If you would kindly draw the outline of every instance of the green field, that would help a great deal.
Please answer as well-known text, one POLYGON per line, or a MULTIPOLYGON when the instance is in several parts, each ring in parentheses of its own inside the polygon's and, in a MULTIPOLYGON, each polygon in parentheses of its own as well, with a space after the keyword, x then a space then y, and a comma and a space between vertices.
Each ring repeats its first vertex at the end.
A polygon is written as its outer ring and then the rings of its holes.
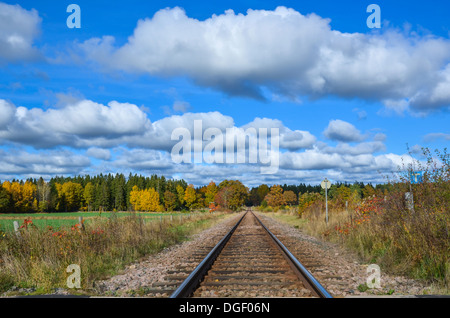
POLYGON ((103 213, 95 212, 73 212, 69 213, 18 213, 0 214, 0 230, 7 231, 11 231, 14 229, 13 222, 16 221, 21 225, 26 218, 31 218, 34 225, 41 229, 46 229, 49 225, 55 229, 72 226, 78 223, 79 217, 83 218, 86 224, 94 219, 105 218, 110 218, 114 213, 118 217, 123 217, 132 214, 141 216, 145 220, 158 219, 162 218, 187 217, 186 213, 177 212, 169 213, 139 212, 101 212, 103 213))

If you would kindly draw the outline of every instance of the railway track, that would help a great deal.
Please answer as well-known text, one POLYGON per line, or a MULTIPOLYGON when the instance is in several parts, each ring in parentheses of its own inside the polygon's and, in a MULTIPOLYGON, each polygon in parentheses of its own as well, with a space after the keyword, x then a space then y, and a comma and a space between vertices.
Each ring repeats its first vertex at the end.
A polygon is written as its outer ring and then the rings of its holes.
MULTIPOLYGON (((209 252, 192 272, 181 283, 172 283, 178 286, 171 294, 170 298, 201 297, 312 297, 331 298, 331 296, 320 284, 286 248, 264 225, 251 211, 246 211, 234 227, 209 252)), ((184 276, 175 276, 179 278, 184 276)))

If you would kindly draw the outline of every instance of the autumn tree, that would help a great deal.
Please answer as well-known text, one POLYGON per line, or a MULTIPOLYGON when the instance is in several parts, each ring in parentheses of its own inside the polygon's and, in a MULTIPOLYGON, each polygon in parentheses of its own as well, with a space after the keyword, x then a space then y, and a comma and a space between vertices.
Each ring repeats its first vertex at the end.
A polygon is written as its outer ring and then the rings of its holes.
POLYGON ((92 204, 95 200, 95 189, 94 185, 90 182, 88 182, 85 187, 84 189, 83 196, 85 202, 86 202, 88 209, 88 211, 91 211, 91 206, 92 204))
POLYGON ((15 212, 28 212, 37 211, 36 190, 36 185, 29 181, 26 181, 24 184, 19 182, 13 182, 5 181, 2 186, 9 193, 11 206, 15 212))
POLYGON ((249 196, 248 203, 248 205, 255 206, 260 206, 264 200, 265 196, 269 193, 270 189, 266 184, 263 184, 259 186, 251 189, 249 196))
POLYGON ((219 189, 215 197, 214 201, 224 208, 236 211, 244 205, 248 196, 249 192, 248 188, 243 185, 239 180, 225 180, 220 183, 218 187, 219 189))
POLYGON ((177 195, 172 192, 168 190, 167 189, 164 193, 164 204, 166 211, 173 211, 176 209, 178 204, 177 195))
POLYGON ((160 200, 159 193, 153 188, 141 190, 136 186, 134 186, 130 194, 130 201, 135 211, 149 211, 158 212, 164 210, 160 204, 160 200))
POLYGON ((349 204, 356 203, 359 199, 359 194, 355 187, 348 187, 344 185, 342 185, 338 187, 334 196, 336 207, 343 208, 345 205, 347 201, 348 203, 349 204))
POLYGON ((185 197, 185 188, 182 187, 184 186, 178 185, 176 187, 177 197, 181 207, 182 206, 183 206, 185 202, 184 195, 185 197))
POLYGON ((297 204, 297 196, 293 191, 289 190, 284 192, 283 191, 283 195, 285 203, 290 206, 297 204))
POLYGON ((301 218, 305 212, 312 206, 317 202, 320 202, 324 200, 322 200, 322 196, 318 193, 312 192, 314 193, 307 192, 300 195, 299 194, 298 205, 298 213, 301 218))
POLYGON ((266 195, 265 200, 269 206, 274 207, 279 207, 286 204, 285 198, 283 195, 283 190, 281 186, 279 185, 275 185, 270 188, 270 192, 266 195))
POLYGON ((37 183, 36 188, 36 194, 38 201, 38 211, 43 212, 48 210, 50 205, 51 193, 51 188, 49 183, 47 182, 41 177, 37 183))
MULTIPOLYGON (((71 177, 58 176, 51 178, 48 182, 40 178, 36 180, 30 179, 26 181, 5 181, 2 185, 2 209, 12 212, 49 211, 73 211, 85 207, 89 210, 96 210, 100 209, 107 210, 118 210, 133 209, 130 200, 130 194, 135 184, 140 189, 154 188, 159 193, 160 203, 164 202, 164 194, 167 189, 177 196, 177 209, 183 208, 185 190, 187 183, 183 180, 166 180, 164 176, 153 175, 149 177, 130 174, 127 179, 123 174, 109 175, 100 174, 92 177, 88 175, 71 177), (63 186, 72 183, 80 185, 83 190, 80 197, 76 191, 71 195, 70 185, 63 190, 63 186), (181 190, 179 197, 177 187, 181 190)), ((204 194, 200 193, 202 197, 197 197, 197 204, 204 205, 204 194)))
POLYGON ((216 185, 213 181, 211 181, 206 188, 205 195, 205 204, 209 205, 211 202, 214 202, 214 199, 218 191, 218 187, 216 185))
POLYGON ((191 183, 186 189, 185 192, 184 199, 186 206, 190 209, 191 209, 197 200, 197 195, 194 187, 191 183))
POLYGON ((376 195, 376 191, 374 187, 370 184, 368 184, 362 189, 363 197, 365 198, 370 197, 374 195, 376 195))
POLYGON ((149 189, 142 190, 140 195, 141 195, 140 201, 141 207, 140 205, 140 210, 144 211, 148 211, 159 212, 163 210, 161 205, 160 204, 160 197, 158 192, 153 188, 149 188, 149 189))
POLYGON ((22 208, 22 211, 28 212, 33 211, 37 211, 38 207, 37 208, 36 191, 36 185, 29 181, 26 181, 24 185, 23 183, 22 190, 22 200, 21 204, 22 208))
POLYGON ((264 184, 263 184, 258 187, 256 192, 257 192, 258 197, 260 201, 261 203, 269 192, 270 190, 270 189, 268 185, 264 184))
POLYGON ((57 210, 62 211, 70 212, 79 210, 82 204, 83 192, 84 190, 81 184, 75 183, 70 181, 63 184, 56 183, 56 187, 58 194, 58 199, 57 210))
POLYGON ((195 203, 191 206, 191 209, 199 209, 207 207, 207 205, 205 202, 205 192, 204 194, 205 188, 204 188, 196 191, 196 199, 195 203))
POLYGON ((131 203, 134 210, 136 211, 140 210, 141 205, 140 200, 140 190, 136 184, 135 186, 133 186, 132 190, 130 193, 130 203, 131 203))
POLYGON ((6 181, 3 183, 3 187, 9 194, 11 199, 12 207, 14 211, 21 212, 22 204, 22 188, 19 182, 12 182, 6 181))

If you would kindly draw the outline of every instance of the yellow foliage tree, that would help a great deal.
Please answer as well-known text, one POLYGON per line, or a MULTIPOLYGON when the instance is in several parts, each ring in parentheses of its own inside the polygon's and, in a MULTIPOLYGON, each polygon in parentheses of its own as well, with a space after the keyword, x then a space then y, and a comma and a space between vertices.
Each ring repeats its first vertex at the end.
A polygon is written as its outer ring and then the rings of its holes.
POLYGON ((152 211, 156 212, 161 211, 163 210, 161 206, 160 205, 160 199, 159 194, 154 188, 150 188, 142 191, 141 196, 141 209, 144 211, 152 211))
POLYGON ((18 182, 13 182, 12 184, 11 182, 9 189, 12 199, 12 200, 14 203, 15 210, 21 211, 22 205, 22 188, 18 182))
POLYGON ((285 198, 283 195, 283 190, 281 186, 279 185, 275 185, 270 188, 270 192, 266 195, 265 199, 268 205, 272 207, 278 207, 286 204, 285 198))
POLYGON ((80 208, 82 203, 84 190, 81 184, 69 181, 63 184, 56 183, 55 186, 57 190, 58 194, 58 199, 57 210, 64 211, 75 211, 80 208))
POLYGON ((146 190, 141 190, 135 185, 130 193, 130 203, 132 204, 135 211, 151 211, 158 212, 163 211, 163 207, 160 204, 160 199, 159 194, 154 188, 144 189, 146 190))
POLYGON ((36 185, 29 181, 27 181, 22 187, 22 209, 25 211, 35 211, 37 210, 37 206, 36 193, 37 189, 36 185), (34 202, 36 199, 36 203, 34 202))
POLYGON ((168 190, 167 189, 164 193, 164 205, 166 209, 166 211, 174 211, 177 206, 177 195, 168 190))
POLYGON ((139 211, 141 206, 140 203, 140 190, 137 185, 133 186, 132 190, 130 193, 130 203, 132 204, 133 208, 135 211, 139 211))
POLYGON ((176 189, 177 193, 177 197, 180 204, 183 205, 184 205, 185 202, 184 197, 185 193, 185 189, 180 185, 177 185, 176 189))
POLYGON ((311 193, 307 192, 300 195, 299 194, 298 205, 298 213, 301 218, 303 215, 308 209, 310 207, 314 204, 322 199, 321 195, 317 193, 311 193))
POLYGON ((88 211, 92 210, 91 209, 91 205, 94 201, 95 197, 95 189, 94 185, 90 182, 88 182, 84 188, 83 197, 85 201, 88 206, 88 211))
POLYGON ((284 196, 285 203, 291 206, 296 204, 298 200, 297 201, 297 196, 293 191, 289 190, 283 193, 283 198, 284 196))
POLYGON ((11 196, 12 202, 14 202, 14 208, 16 211, 23 212, 35 211, 35 205, 33 204, 36 198, 36 185, 35 185, 29 181, 25 182, 23 185, 18 182, 13 182, 5 181, 2 186, 5 190, 9 192, 11 196))
POLYGON ((376 191, 374 187, 370 184, 367 184, 362 190, 364 198, 370 197, 374 195, 376 195, 376 191))
POLYGON ((205 195, 205 205, 208 205, 208 207, 210 203, 214 202, 214 199, 219 189, 213 181, 211 181, 206 188, 205 195))
POLYGON ((184 199, 186 205, 190 210, 192 206, 193 206, 197 199, 196 191, 195 190, 193 185, 191 184, 186 188, 185 192, 184 199))

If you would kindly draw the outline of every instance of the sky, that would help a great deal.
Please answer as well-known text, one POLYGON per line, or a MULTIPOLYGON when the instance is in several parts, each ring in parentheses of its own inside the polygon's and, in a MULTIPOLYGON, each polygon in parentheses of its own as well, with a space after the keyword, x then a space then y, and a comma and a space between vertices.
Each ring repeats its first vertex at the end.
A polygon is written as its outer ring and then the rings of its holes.
POLYGON ((182 179, 197 186, 229 179, 239 179, 248 186, 263 184, 317 184, 326 177, 333 182, 365 182, 380 183, 414 159, 422 161, 421 148, 444 149, 450 144, 450 27, 447 16, 450 6, 447 1, 330 1, 326 0, 280 1, 197 1, 52 1, 0 1, 0 180, 107 173, 156 174, 175 179, 182 179), (371 28, 368 22, 373 20, 377 12, 380 18, 380 28, 371 28), (379 11, 366 10, 370 4, 378 4, 379 11), (229 150, 230 160, 222 160, 225 150, 229 150), (77 11, 67 10, 70 4, 78 4, 77 11), (79 27, 70 28, 72 22, 79 22, 79 27), (178 154, 187 155, 181 163, 178 154), (238 145, 239 137, 247 142, 238 145))

